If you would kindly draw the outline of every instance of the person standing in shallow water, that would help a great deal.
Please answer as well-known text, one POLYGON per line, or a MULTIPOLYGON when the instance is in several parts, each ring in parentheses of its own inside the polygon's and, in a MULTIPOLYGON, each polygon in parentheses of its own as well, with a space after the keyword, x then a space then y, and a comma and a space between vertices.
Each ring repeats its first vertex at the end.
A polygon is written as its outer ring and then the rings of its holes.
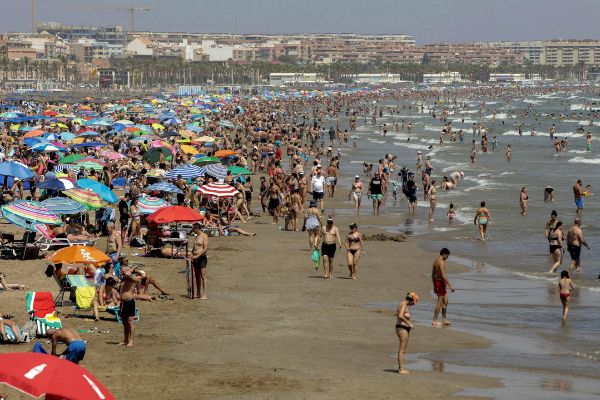
POLYGON ((414 292, 408 292, 404 301, 401 302, 397 308, 396 333, 399 339, 398 363, 399 367, 398 374, 409 374, 408 370, 404 368, 404 355, 406 351, 409 340, 410 331, 415 327, 411 319, 410 307, 418 303, 420 297, 414 292))
POLYGON ((494 224, 489 211, 486 207, 486 203, 487 202, 483 201, 480 203, 481 207, 477 211, 474 220, 475 225, 479 224, 480 240, 485 241, 487 237, 487 228, 488 224, 494 224))
POLYGON ((434 289, 434 292, 437 296, 437 301, 434 310, 434 315, 432 323, 432 327, 441 327, 442 325, 446 326, 452 324, 447 319, 448 294, 446 288, 450 288, 451 292, 455 292, 447 277, 445 269, 445 261, 449 258, 450 252, 447 248, 443 248, 440 252, 440 254, 433 263, 432 272, 432 281, 434 289), (440 310, 442 311, 442 323, 437 322, 440 310))
POLYGON ((562 271, 560 280, 558 284, 559 292, 560 299, 562 304, 563 310, 562 318, 563 322, 566 321, 569 309, 569 300, 571 291, 575 289, 574 285, 573 285, 569 275, 568 271, 562 271))

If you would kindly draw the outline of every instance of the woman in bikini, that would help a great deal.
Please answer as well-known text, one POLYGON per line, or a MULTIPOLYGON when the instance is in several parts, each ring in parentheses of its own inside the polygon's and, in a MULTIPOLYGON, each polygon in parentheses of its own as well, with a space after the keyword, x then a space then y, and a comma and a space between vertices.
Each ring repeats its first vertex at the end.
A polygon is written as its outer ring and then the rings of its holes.
POLYGON ((487 231, 487 227, 488 223, 494 224, 488 209, 484 206, 486 205, 485 201, 480 202, 481 207, 476 211, 476 214, 474 220, 475 225, 479 224, 479 228, 480 238, 482 241, 486 241, 487 231))
POLYGON ((554 229, 551 230, 548 236, 549 243, 550 247, 550 252, 552 256, 553 260, 553 264, 551 268, 548 272, 553 274, 557 268, 562 264, 562 257, 564 252, 563 245, 564 236, 562 228, 562 222, 558 221, 555 225, 554 229))
POLYGON ((305 215, 304 230, 308 231, 309 235, 309 246, 310 250, 317 248, 317 245, 319 240, 321 228, 321 212, 317 207, 317 203, 315 200, 311 200, 309 204, 309 208, 306 210, 305 215))
POLYGON ((569 309, 568 304, 571 291, 575 289, 574 285, 573 285, 569 275, 568 271, 565 270, 561 272, 561 278, 558 284, 559 290, 560 299, 563 307, 563 314, 562 319, 564 322, 567 318, 567 316, 569 309))
POLYGON ((399 374, 409 374, 409 371, 404 368, 404 354, 408 344, 410 331, 415 327, 411 320, 410 307, 416 304, 420 297, 414 292, 409 292, 406 296, 405 300, 401 302, 397 309, 396 332, 399 339, 399 349, 398 354, 399 374))
POLYGON ((431 184, 427 193, 427 197, 428 197, 430 202, 429 217, 429 222, 433 222, 433 217, 436 205, 437 191, 436 186, 435 188, 436 180, 432 180, 431 184))
POLYGON ((361 181, 360 180, 360 176, 356 174, 354 182, 352 184, 350 192, 348 196, 348 199, 353 198, 355 205, 356 215, 359 215, 359 212, 361 204, 363 185, 361 181))
POLYGON ((347 251, 347 258, 348 266, 350 274, 349 277, 354 280, 356 280, 357 272, 357 268, 358 262, 362 253, 364 253, 363 247, 364 247, 362 234, 358 230, 357 223, 353 223, 349 226, 350 232, 346 236, 345 244, 347 251))
POLYGON ((130 239, 141 237, 141 233, 140 216, 138 205, 138 198, 132 198, 130 206, 130 212, 132 217, 131 224, 131 228, 130 239))

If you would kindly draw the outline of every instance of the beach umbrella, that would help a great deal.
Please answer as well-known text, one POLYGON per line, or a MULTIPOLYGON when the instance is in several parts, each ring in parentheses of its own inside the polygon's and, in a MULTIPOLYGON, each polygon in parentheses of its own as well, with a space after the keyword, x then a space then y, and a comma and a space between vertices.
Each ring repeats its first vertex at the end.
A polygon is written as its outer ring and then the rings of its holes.
POLYGON ((76 169, 77 169, 83 166, 85 170, 92 169, 99 171, 103 169, 104 165, 101 164, 97 162, 91 161, 85 161, 83 162, 79 162, 75 165, 76 169))
POLYGON ((159 161, 162 153, 164 160, 168 160, 172 159, 172 154, 171 150, 165 147, 154 147, 149 150, 144 154, 143 158, 151 163, 155 163, 159 161))
POLYGON ((92 191, 99 195, 103 200, 109 203, 114 203, 118 202, 118 198, 114 192, 105 184, 86 178, 76 180, 77 185, 83 189, 87 189, 92 191))
POLYGON ((193 164, 198 165, 204 165, 206 166, 212 164, 220 164, 221 162, 219 158, 213 157, 200 157, 202 158, 197 158, 193 163, 193 164))
POLYGON ((187 154, 195 155, 199 154, 199 151, 197 149, 190 145, 182 145, 180 146, 182 151, 187 154))
POLYGON ((75 246, 71 246, 63 248, 57 251, 48 258, 54 263, 75 264, 102 264, 111 261, 110 257, 95 247, 89 246, 82 246, 79 245, 75 246))
POLYGON ((82 142, 84 143, 80 143, 72 145, 71 147, 76 148, 95 147, 102 147, 107 146, 107 144, 99 142, 82 142))
POLYGON ((42 204, 52 212, 59 215, 72 215, 82 213, 86 211, 86 208, 80 203, 70 198, 60 197, 53 197, 43 201, 42 204))
POLYGON ((45 399, 55 399, 77 400, 81 399, 92 400, 112 400, 116 398, 94 376, 81 366, 65 359, 47 354, 28 352, 21 353, 8 353, 0 355, 0 382, 12 387, 33 397, 39 398, 45 395, 45 399))
POLYGON ((205 166, 206 172, 206 174, 210 175, 216 178, 217 179, 224 179, 227 174, 227 168, 221 164, 210 164, 205 166))
POLYGON ((114 124, 129 125, 135 125, 132 121, 128 120, 119 120, 114 123, 114 124))
POLYGON ((148 177, 156 178, 160 178, 164 177, 165 173, 166 172, 162 169, 157 168, 149 171, 145 174, 148 177))
POLYGON ((73 164, 80 160, 84 158, 84 156, 77 154, 71 154, 67 156, 66 156, 59 160, 59 163, 64 164, 73 164))
POLYGON ((5 220, 15 225, 16 226, 31 232, 46 234, 45 233, 48 229, 45 224, 37 223, 32 222, 10 213, 6 213, 2 216, 5 220))
POLYGON ((195 222, 204 220, 204 216, 203 216, 195 210, 191 208, 180 206, 168 206, 160 209, 146 218, 150 222, 154 222, 158 224, 162 224, 184 222, 195 222))
POLYGON ((237 155, 237 153, 235 151, 231 150, 219 150, 213 155, 218 158, 223 158, 237 155))
POLYGON ((47 179, 35 185, 36 187, 40 189, 61 190, 65 190, 72 189, 76 187, 70 180, 66 179, 47 179))
POLYGON ((252 172, 247 169, 243 167, 237 166, 231 166, 227 167, 227 169, 233 176, 244 175, 252 175, 252 172))
POLYGON ((156 197, 148 196, 143 196, 138 199, 138 209, 141 214, 148 215, 153 213, 160 209, 169 206, 165 200, 156 197))
POLYGON ((148 186, 143 190, 148 192, 153 191, 158 191, 172 193, 182 193, 182 191, 176 186, 171 183, 167 182, 160 182, 148 186))
POLYGON ((0 162, 0 175, 10 176, 21 179, 29 179, 34 177, 34 173, 28 169, 28 167, 23 164, 13 161, 8 162, 0 162))
POLYGON ((45 134, 46 132, 43 130, 39 130, 32 130, 23 135, 23 138, 31 138, 41 136, 45 134))
POLYGON ((70 132, 65 131, 60 134, 60 139, 67 141, 68 141, 72 140, 76 138, 76 135, 70 132))
POLYGON ((235 128, 235 124, 232 122, 227 120, 223 120, 219 122, 220 125, 227 128, 235 128))
POLYGON ((128 157, 124 155, 113 150, 105 150, 100 153, 100 156, 109 160, 116 160, 120 159, 129 158, 128 157))
POLYGON ((54 152, 65 151, 68 150, 64 147, 56 145, 52 143, 46 142, 41 142, 31 147, 31 150, 38 152, 54 152))
POLYGON ((59 216, 52 212, 42 204, 36 201, 30 201, 18 200, 1 207, 3 216, 6 217, 9 213, 25 220, 32 224, 62 225, 62 221, 59 216))
POLYGON ((98 158, 90 157, 89 156, 81 159, 76 162, 77 165, 82 163, 89 162, 96 163, 104 167, 105 165, 106 167, 106 163, 101 160, 97 159, 98 158))
POLYGON ((233 187, 227 184, 221 183, 212 183, 201 186, 197 189, 202 195, 206 196, 210 196, 220 198, 225 198, 232 197, 238 194, 240 192, 233 187))
POLYGON ((205 129, 194 124, 188 124, 187 126, 186 124, 186 129, 192 132, 197 133, 202 133, 204 130, 205 129))
POLYGON ((156 123, 154 123, 151 125, 153 129, 160 130, 164 130, 165 128, 162 124, 156 123))
POLYGON ((208 136, 204 135, 206 136, 202 136, 196 139, 196 141, 201 142, 211 142, 216 140, 215 138, 208 136))
POLYGON ((89 137, 101 135, 97 132, 92 130, 87 130, 77 134, 79 135, 77 136, 87 136, 89 137))
POLYGON ((190 180, 204 175, 206 171, 204 168, 193 165, 188 165, 184 166, 175 168, 165 174, 166 178, 171 179, 176 179, 180 174, 183 179, 188 179, 190 180))
POLYGON ((92 191, 84 189, 71 189, 62 192, 67 196, 80 203, 85 206, 89 210, 95 210, 101 208, 105 206, 105 204, 100 196, 96 193, 92 191))

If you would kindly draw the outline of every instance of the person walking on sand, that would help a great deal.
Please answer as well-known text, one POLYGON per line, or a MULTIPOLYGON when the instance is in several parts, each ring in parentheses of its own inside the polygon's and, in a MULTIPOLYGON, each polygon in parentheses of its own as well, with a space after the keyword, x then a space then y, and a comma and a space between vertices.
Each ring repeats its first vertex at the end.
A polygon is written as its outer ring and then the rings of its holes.
POLYGON ((124 265, 121 269, 121 274, 122 280, 119 294, 121 299, 120 307, 119 311, 122 322, 124 334, 124 340, 118 345, 123 345, 127 347, 133 347, 134 343, 133 341, 135 330, 134 320, 136 316, 136 307, 135 300, 138 299, 152 301, 151 296, 136 294, 135 292, 143 277, 138 271, 137 268, 132 268, 124 265))
POLYGON ((361 204, 363 185, 361 181, 360 180, 360 176, 356 175, 351 187, 350 192, 348 196, 349 201, 351 197, 354 200, 356 215, 359 215, 359 212, 361 204))
POLYGON ((406 351, 409 339, 410 331, 415 327, 411 319, 410 307, 418 303, 420 297, 414 292, 408 292, 404 301, 401 302, 397 308, 396 333, 399 339, 398 363, 399 367, 398 374, 409 374, 408 370, 404 368, 404 355, 406 351))
POLYGON ((569 301, 571 290, 574 290, 575 288, 570 278, 568 271, 563 270, 561 273, 561 277, 558 284, 559 292, 560 299, 563 307, 562 321, 566 321, 569 309, 569 301))
POLYGON ((198 223, 194 223, 193 227, 193 231, 196 235, 193 246, 191 255, 189 259, 194 270, 196 289, 196 298, 203 300, 207 300, 207 276, 206 272, 207 264, 208 236, 201 229, 201 225, 198 223))
POLYGON ((319 204, 321 212, 324 211, 324 194, 325 182, 326 180, 322 172, 321 164, 317 164, 316 169, 316 174, 312 177, 311 182, 310 188, 313 196, 313 200, 316 200, 319 204))
POLYGON ((326 225, 321 228, 321 254, 323 259, 324 279, 330 279, 334 277, 332 275, 333 271, 333 263, 336 250, 336 246, 342 247, 338 228, 334 225, 334 221, 332 217, 328 217, 326 225))
POLYGON ((476 211, 476 214, 474 220, 475 225, 479 224, 480 239, 485 242, 487 235, 487 227, 488 223, 493 224, 493 221, 490 214, 488 209, 486 207, 486 202, 482 201, 480 204, 480 208, 476 211))
POLYGON ((581 246, 584 245, 589 250, 590 248, 586 241, 584 240, 583 233, 581 229, 581 221, 579 217, 576 217, 573 224, 569 229, 567 233, 567 248, 570 254, 571 258, 571 262, 568 269, 570 274, 574 269, 580 271, 580 264, 581 246))
POLYGON ((450 325, 450 321, 447 320, 447 316, 448 296, 446 288, 450 288, 451 292, 455 291, 448 279, 445 270, 445 261, 449 258, 450 252, 447 248, 443 248, 440 252, 440 254, 433 263, 432 274, 432 280, 435 294, 437 295, 437 301, 434 310, 434 315, 432 323, 432 327, 438 327, 450 325), (438 323, 438 316, 441 308, 442 314, 442 323, 438 323))
POLYGON ((383 181, 381 178, 379 173, 376 173, 369 183, 368 193, 367 194, 369 198, 373 201, 373 209, 375 214, 379 215, 379 210, 382 202, 383 196, 383 181))
POLYGON ((358 231, 358 227, 356 223, 352 223, 349 227, 350 231, 346 236, 345 244, 347 251, 347 256, 348 268, 350 273, 349 278, 353 280, 357 280, 357 266, 362 252, 364 255, 364 245, 363 238, 362 234, 358 231))

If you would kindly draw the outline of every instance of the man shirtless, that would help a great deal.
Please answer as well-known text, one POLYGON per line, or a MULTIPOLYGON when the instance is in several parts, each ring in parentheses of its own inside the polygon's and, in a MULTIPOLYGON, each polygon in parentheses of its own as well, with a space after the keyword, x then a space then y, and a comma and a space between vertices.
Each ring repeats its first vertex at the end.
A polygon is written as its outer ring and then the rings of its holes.
POLYGON ((576 214, 579 218, 581 212, 583 209, 583 196, 582 181, 579 179, 573 187, 574 199, 577 208, 576 209, 576 214))
POLYGON ((268 212, 272 215, 273 219, 272 225, 278 223, 279 218, 279 214, 280 198, 281 190, 279 186, 272 180, 269 190, 269 195, 268 212))
POLYGON ((336 241, 341 250, 341 241, 338 228, 333 224, 334 220, 330 217, 328 217, 326 226, 321 228, 321 236, 322 240, 321 247, 321 252, 323 260, 324 279, 329 279, 333 278, 332 274, 333 270, 333 261, 336 250, 336 241))
POLYGON ((123 324, 124 334, 124 341, 118 344, 133 347, 133 339, 135 331, 134 321, 136 314, 136 307, 135 300, 139 299, 152 301, 152 296, 136 294, 135 292, 138 285, 141 281, 143 277, 138 271, 137 268, 131 268, 125 265, 121 268, 122 280, 120 290, 120 296, 121 300, 119 313, 123 324))
POLYGON ((580 227, 581 223, 580 218, 576 217, 573 224, 569 229, 567 233, 567 248, 570 254, 571 258, 571 262, 569 266, 569 273, 571 273, 573 269, 580 270, 580 262, 581 246, 584 245, 589 250, 590 248, 586 241, 584 240, 583 233, 580 227))
POLYGON ((432 323, 433 327, 441 327, 443 325, 451 325, 446 316, 448 301, 448 297, 446 287, 450 288, 451 292, 455 292, 447 277, 445 270, 445 262, 451 253, 447 248, 443 248, 440 252, 440 254, 433 263, 432 274, 432 280, 434 288, 434 292, 437 296, 437 300, 434 311, 434 315, 432 323), (437 321, 440 309, 442 310, 442 324, 437 321))
POLYGON ((328 192, 329 193, 329 197, 333 197, 334 196, 335 188, 337 184, 338 174, 339 174, 337 166, 335 165, 333 161, 332 161, 328 167, 327 170, 327 175, 326 179, 328 192))
POLYGON ((56 329, 49 329, 45 335, 52 341, 52 349, 51 354, 57 356, 65 355, 65 358, 70 361, 77 364, 84 358, 86 350, 86 344, 78 333, 72 329, 64 326, 62 328, 56 329), (65 343, 67 346, 66 350, 61 354, 57 354, 57 345, 59 341, 65 343))
POLYGON ((116 230, 115 223, 110 221, 107 227, 108 233, 107 241, 106 254, 112 259, 113 263, 117 261, 120 256, 122 248, 122 243, 121 236, 120 232, 116 230))
POLYGON ((192 264, 192 268, 194 268, 194 272, 196 284, 196 299, 198 295, 201 300, 207 299, 207 277, 206 273, 207 261, 208 237, 201 229, 201 225, 196 222, 193 226, 193 231, 196 235, 193 246, 191 255, 189 259, 192 264))

